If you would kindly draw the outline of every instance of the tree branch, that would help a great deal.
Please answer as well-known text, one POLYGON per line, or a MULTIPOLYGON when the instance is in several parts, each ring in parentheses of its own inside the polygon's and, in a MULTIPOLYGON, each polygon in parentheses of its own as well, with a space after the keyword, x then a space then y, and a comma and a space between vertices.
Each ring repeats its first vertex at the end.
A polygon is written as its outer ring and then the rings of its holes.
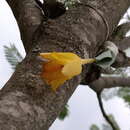
POLYGON ((110 119, 106 112, 105 111, 102 100, 101 95, 101 93, 96 93, 97 95, 97 97, 101 111, 104 118, 108 123, 111 127, 112 129, 113 130, 117 130, 117 129, 114 124, 110 119))
POLYGON ((130 86, 130 77, 101 77, 97 80, 96 80, 89 84, 91 88, 97 92, 101 91, 106 88, 121 87, 126 87, 130 86))
POLYGON ((119 51, 119 52, 113 65, 112 66, 116 68, 121 67, 126 67, 130 66, 130 57, 127 57, 125 53, 126 52, 124 52, 120 50, 119 51))
POLYGON ((125 22, 127 23, 124 23, 118 26, 114 31, 111 37, 112 41, 116 42, 117 43, 118 43, 124 39, 126 35, 126 34, 130 29, 130 22, 125 22))
POLYGON ((124 50, 130 47, 130 37, 126 37, 124 38, 120 41, 118 41, 115 43, 119 48, 120 50, 124 50))
MULTIPOLYGON (((77 86, 81 81, 83 79, 92 75, 93 74, 88 75, 89 70, 88 66, 85 71, 84 69, 82 75, 77 76, 72 79, 68 81, 54 93, 43 81, 40 76, 42 71, 43 64, 38 58, 38 53, 31 50, 32 45, 36 45, 40 50, 40 52, 73 52, 77 54, 83 58, 94 57, 98 51, 103 42, 106 37, 106 26, 104 22, 97 12, 91 8, 81 5, 75 7, 71 9, 64 15, 54 20, 50 20, 46 23, 42 23, 40 27, 35 34, 34 28, 38 26, 40 20, 37 21, 37 17, 31 17, 39 10, 34 10, 34 2, 31 0, 22 0, 24 1, 17 0, 13 0, 14 6, 11 3, 12 0, 7 0, 12 7, 14 13, 19 25, 24 45, 28 54, 22 63, 18 65, 15 72, 11 78, 0 92, 0 129, 8 130, 15 129, 27 130, 31 129, 38 130, 48 130, 49 128, 73 93, 77 86), (35 39, 31 38, 35 35, 35 39)), ((129 6, 130 2, 129 0, 112 0, 105 4, 99 9, 108 21, 109 30, 112 34, 113 29, 117 24, 120 18, 125 12, 129 6)))
POLYGON ((26 52, 27 54, 32 47, 34 45, 32 39, 33 41, 34 35, 34 34, 36 30, 42 21, 43 19, 43 17, 41 13, 41 10, 40 10, 35 2, 35 0, 6 0, 9 5, 11 8, 18 24, 20 30, 21 38, 23 42, 23 44, 26 52))

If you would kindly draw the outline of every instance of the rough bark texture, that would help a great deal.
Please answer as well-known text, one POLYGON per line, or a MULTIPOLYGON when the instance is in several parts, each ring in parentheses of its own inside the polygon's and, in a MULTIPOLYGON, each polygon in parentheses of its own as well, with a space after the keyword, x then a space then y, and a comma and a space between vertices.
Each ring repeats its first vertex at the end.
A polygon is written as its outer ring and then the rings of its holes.
POLYGON ((88 76, 90 81, 94 79, 91 73, 89 73, 91 66, 86 66, 84 70, 83 69, 83 74, 75 77, 72 80, 68 81, 54 93, 43 81, 40 76, 42 69, 42 62, 38 57, 39 52, 65 51, 69 52, 73 52, 77 54, 83 58, 94 57, 97 53, 99 49, 106 37, 106 26, 101 16, 93 9, 86 5, 82 5, 85 3, 95 7, 105 18, 108 23, 110 35, 116 26, 121 17, 129 6, 130 4, 130 0, 98 0, 88 1, 82 0, 83 4, 72 8, 68 11, 62 16, 57 19, 45 22, 38 8, 33 0, 6 0, 12 9, 18 23, 20 30, 24 46, 26 50, 27 54, 26 58, 18 65, 15 72, 11 78, 0 92, 0 129, 9 130, 48 130, 48 129, 56 118, 76 88, 78 84, 88 76))
POLYGON ((130 37, 124 37, 124 38, 117 42, 116 41, 116 45, 117 45, 119 49, 124 50, 129 48, 130 46, 130 37))

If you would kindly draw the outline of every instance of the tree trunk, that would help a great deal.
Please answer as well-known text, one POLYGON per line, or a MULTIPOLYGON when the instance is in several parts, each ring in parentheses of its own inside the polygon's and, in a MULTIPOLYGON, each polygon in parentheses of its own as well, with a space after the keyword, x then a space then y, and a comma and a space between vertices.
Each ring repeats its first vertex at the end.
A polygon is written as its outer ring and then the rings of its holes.
POLYGON ((41 78, 40 75, 42 71, 42 62, 38 56, 39 52, 73 52, 77 54, 83 58, 93 57, 97 54, 99 49, 103 43, 106 39, 107 35, 112 33, 114 29, 117 25, 121 17, 126 11, 130 4, 130 0, 110 0, 108 3, 108 0, 102 0, 88 1, 82 0, 82 4, 79 4, 69 10, 62 16, 56 19, 52 20, 45 21, 41 14, 40 10, 36 6, 35 1, 31 0, 6 0, 12 9, 19 26, 23 43, 27 54, 25 58, 16 68, 16 70, 10 79, 3 88, 0 93, 0 129, 9 130, 48 130, 51 125, 62 110, 63 106, 65 105, 76 88, 85 78, 89 77, 90 82, 96 79, 89 72, 91 67, 91 65, 84 67, 82 74, 68 81, 55 92, 52 91, 49 86, 46 85, 41 78))

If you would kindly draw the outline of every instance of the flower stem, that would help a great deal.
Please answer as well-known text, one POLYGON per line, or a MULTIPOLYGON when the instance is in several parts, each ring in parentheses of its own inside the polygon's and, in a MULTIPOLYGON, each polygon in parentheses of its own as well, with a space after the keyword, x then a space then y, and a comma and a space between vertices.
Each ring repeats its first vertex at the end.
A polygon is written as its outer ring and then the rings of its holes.
POLYGON ((88 59, 82 59, 82 64, 87 64, 96 62, 96 59, 92 58, 88 59))

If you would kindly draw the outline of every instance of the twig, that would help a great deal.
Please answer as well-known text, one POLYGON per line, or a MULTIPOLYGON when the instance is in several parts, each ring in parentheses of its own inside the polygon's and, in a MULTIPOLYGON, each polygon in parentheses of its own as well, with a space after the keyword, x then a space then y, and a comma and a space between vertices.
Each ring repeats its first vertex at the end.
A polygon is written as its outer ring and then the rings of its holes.
POLYGON ((97 93, 97 97, 99 104, 102 114, 105 119, 109 124, 112 128, 113 130, 117 130, 117 129, 114 125, 114 124, 110 119, 106 113, 104 109, 103 104, 101 97, 101 92, 97 92, 96 95, 97 93))

